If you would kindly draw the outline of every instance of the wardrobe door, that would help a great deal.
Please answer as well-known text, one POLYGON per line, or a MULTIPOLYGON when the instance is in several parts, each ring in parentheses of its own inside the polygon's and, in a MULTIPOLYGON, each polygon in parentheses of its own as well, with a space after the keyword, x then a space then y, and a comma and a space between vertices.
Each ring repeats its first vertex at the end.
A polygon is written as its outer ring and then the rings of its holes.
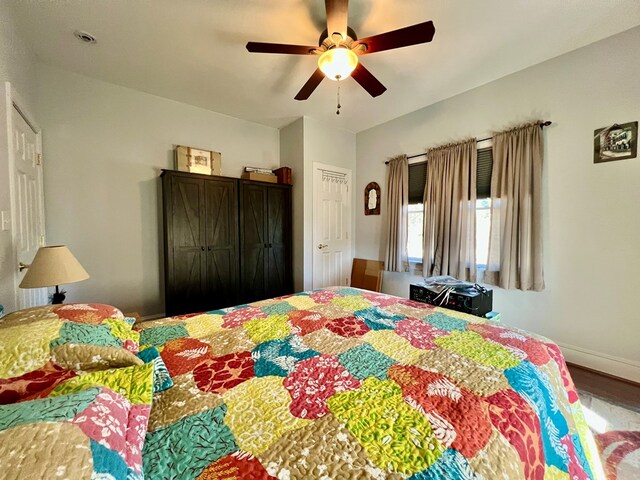
POLYGON ((204 304, 204 309, 209 310, 233 306, 238 303, 238 275, 239 271, 238 254, 238 204, 237 181, 232 179, 213 179, 205 181, 205 211, 206 231, 205 235, 206 253, 206 282, 204 304))
POLYGON ((267 249, 267 190, 265 186, 240 181, 240 224, 241 246, 240 262, 241 274, 241 289, 240 296, 243 303, 250 302, 255 300, 267 298, 266 271, 266 262, 265 253, 267 249))
POLYGON ((165 286, 167 315, 193 312, 201 308, 206 284, 205 227, 204 182, 200 179, 170 175, 165 178, 164 188, 165 216, 165 227, 167 229, 165 237, 166 267, 165 286))
POLYGON ((275 297, 287 294, 292 292, 291 237, 292 232, 291 223, 291 189, 284 187, 268 187, 267 192, 267 248, 265 252, 267 259, 267 297, 275 297))

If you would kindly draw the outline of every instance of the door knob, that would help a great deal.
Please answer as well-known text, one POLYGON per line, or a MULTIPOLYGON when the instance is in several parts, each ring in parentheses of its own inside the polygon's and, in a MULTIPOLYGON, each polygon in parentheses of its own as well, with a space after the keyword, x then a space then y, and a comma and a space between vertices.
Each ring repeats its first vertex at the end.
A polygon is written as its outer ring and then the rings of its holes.
POLYGON ((318 247, 318 249, 323 249, 328 247, 328 245, 326 244, 319 244, 318 247))

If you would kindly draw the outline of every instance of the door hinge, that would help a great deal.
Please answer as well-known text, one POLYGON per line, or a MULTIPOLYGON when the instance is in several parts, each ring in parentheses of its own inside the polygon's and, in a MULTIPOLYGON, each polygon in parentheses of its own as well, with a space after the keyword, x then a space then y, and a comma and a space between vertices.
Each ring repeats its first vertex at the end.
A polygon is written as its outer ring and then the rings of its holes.
POLYGON ((39 246, 41 247, 45 246, 45 237, 44 235, 40 235, 39 242, 39 246))
POLYGON ((43 158, 41 153, 37 153, 36 156, 36 165, 42 165, 43 158))

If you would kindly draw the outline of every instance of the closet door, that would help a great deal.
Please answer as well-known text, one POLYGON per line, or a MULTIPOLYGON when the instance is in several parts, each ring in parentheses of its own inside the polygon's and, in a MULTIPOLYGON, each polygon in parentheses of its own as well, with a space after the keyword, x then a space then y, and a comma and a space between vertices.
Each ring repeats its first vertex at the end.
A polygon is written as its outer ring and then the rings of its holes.
POLYGON ((204 301, 204 310, 209 310, 233 306, 238 303, 238 275, 239 271, 238 254, 238 203, 237 180, 229 179, 213 179, 205 181, 205 213, 206 231, 205 235, 206 253, 206 281, 204 301))
POLYGON ((201 307, 206 286, 205 224, 204 217, 205 211, 204 180, 176 175, 167 175, 164 179, 165 239, 165 278, 166 314, 171 315, 196 311, 201 307))
POLYGON ((267 192, 267 248, 265 252, 267 259, 267 278, 266 282, 267 286, 266 297, 274 297, 284 295, 292 292, 291 237, 292 232, 291 223, 291 189, 286 187, 268 187, 267 192))
POLYGON ((241 181, 240 194, 240 224, 241 246, 240 264, 241 272, 241 302, 245 303, 261 299, 267 298, 266 271, 267 229, 267 188, 262 184, 252 183, 241 181))

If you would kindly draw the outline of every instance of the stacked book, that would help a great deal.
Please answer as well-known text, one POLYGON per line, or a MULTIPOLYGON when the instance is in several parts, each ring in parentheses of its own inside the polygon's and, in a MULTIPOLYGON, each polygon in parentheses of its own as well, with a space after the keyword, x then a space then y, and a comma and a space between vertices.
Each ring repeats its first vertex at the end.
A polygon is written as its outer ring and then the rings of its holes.
POLYGON ((254 180, 273 183, 277 183, 277 177, 274 173, 272 169, 268 169, 255 167, 245 167, 242 176, 243 179, 254 180))
POLYGON ((255 167, 245 167, 244 170, 246 172, 252 173, 251 172, 269 175, 275 175, 272 169, 261 168, 255 167))

